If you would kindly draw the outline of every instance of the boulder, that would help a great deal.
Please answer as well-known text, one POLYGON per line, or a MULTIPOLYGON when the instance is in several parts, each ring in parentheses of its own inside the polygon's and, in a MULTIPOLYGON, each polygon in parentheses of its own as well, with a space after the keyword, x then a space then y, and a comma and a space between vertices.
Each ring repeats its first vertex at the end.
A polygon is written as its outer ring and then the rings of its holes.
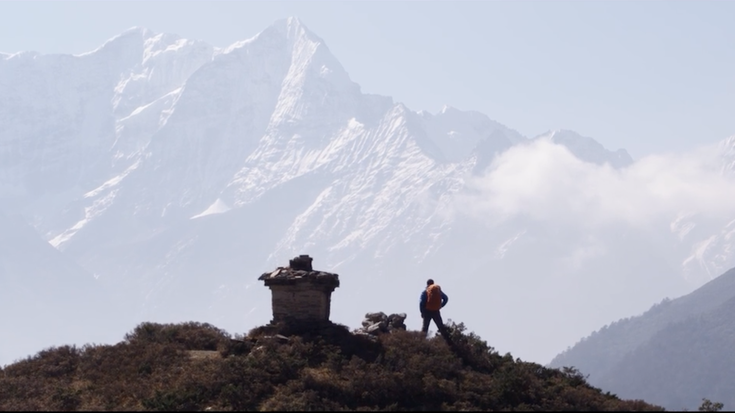
POLYGON ((382 328, 381 323, 377 323, 367 327, 367 329, 366 330, 368 334, 373 334, 377 335, 382 328))
POLYGON ((377 312, 375 313, 368 313, 365 315, 365 319, 370 321, 374 323, 376 322, 387 321, 388 317, 385 313, 381 312, 377 312))
POLYGON ((383 333, 389 333, 396 330, 406 330, 406 326, 404 322, 407 317, 405 313, 401 313, 388 315, 382 312, 377 312, 373 313, 367 313, 362 322, 362 327, 354 331, 357 334, 365 334, 373 336, 383 333))

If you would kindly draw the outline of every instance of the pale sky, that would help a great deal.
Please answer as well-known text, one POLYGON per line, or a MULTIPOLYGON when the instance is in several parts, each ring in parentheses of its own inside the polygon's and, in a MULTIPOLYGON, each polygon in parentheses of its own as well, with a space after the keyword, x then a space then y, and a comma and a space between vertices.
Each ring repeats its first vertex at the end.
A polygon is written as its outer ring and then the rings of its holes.
POLYGON ((0 2, 0 52, 10 53, 29 50, 45 53, 79 53, 90 51, 129 27, 142 26, 157 32, 174 33, 222 47, 253 36, 278 19, 295 16, 323 40, 364 92, 391 96, 414 110, 439 111, 445 104, 464 110, 476 110, 530 138, 551 129, 569 129, 593 138, 612 150, 625 147, 634 158, 666 151, 685 151, 735 134, 735 2, 597 2, 147 2, 0 2))

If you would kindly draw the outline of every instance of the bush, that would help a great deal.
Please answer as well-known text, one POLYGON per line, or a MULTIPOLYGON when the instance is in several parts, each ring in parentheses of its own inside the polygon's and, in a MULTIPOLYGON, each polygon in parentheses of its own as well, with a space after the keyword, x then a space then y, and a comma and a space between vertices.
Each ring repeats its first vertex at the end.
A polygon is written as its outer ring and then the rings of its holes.
POLYGON ((210 325, 198 323, 166 324, 143 323, 126 335, 124 341, 112 346, 87 345, 81 348, 66 346, 47 349, 30 358, 6 367, 0 376, 0 410, 280 410, 662 410, 643 401, 625 401, 588 385, 585 378, 574 369, 558 370, 516 360, 509 354, 501 356, 475 333, 467 333, 465 325, 448 322, 449 344, 441 337, 425 338, 420 332, 398 331, 373 338, 351 333, 346 327, 328 323, 295 330, 277 326, 265 326, 233 339, 229 334, 210 325), (206 357, 192 357, 200 350, 218 351, 206 357), (286 338, 275 334, 291 333, 286 338))
POLYGON ((133 332, 126 334, 124 338, 126 343, 143 345, 152 343, 165 344, 175 343, 183 345, 186 350, 218 350, 218 347, 225 344, 231 338, 228 333, 211 325, 206 323, 189 322, 181 324, 168 324, 146 323, 141 324, 135 328, 133 332))

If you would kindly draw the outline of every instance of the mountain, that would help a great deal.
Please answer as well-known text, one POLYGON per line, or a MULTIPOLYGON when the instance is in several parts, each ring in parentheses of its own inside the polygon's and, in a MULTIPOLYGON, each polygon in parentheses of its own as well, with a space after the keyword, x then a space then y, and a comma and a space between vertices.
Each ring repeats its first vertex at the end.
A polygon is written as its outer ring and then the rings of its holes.
POLYGON ((730 174, 735 173, 735 135, 724 140, 718 145, 718 149, 720 153, 723 160, 723 172, 730 174))
MULTIPOLYGON (((623 179, 635 165, 624 150, 609 151, 591 139, 563 129, 532 140, 478 112, 460 110, 447 106, 435 114, 412 110, 390 98, 362 92, 321 39, 295 18, 280 20, 252 38, 221 48, 141 28, 130 29, 93 51, 79 55, 43 55, 30 52, 0 56, 0 210, 22 219, 66 259, 94 276, 93 290, 106 303, 94 313, 106 319, 104 334, 120 337, 131 323, 196 321, 216 323, 232 331, 242 331, 271 319, 268 292, 256 283, 257 276, 304 252, 315 258, 315 267, 342 274, 343 283, 332 304, 335 321, 352 326, 376 306, 409 314, 408 323, 419 325, 415 303, 427 277, 435 278, 452 300, 443 317, 461 319, 491 339, 494 347, 536 360, 547 360, 580 336, 607 321, 636 314, 665 297, 683 295, 715 275, 682 263, 702 242, 719 233, 723 241, 712 246, 702 262, 715 268, 732 263, 724 218, 701 214, 685 215, 698 229, 681 238, 670 229, 677 216, 662 215, 654 226, 612 225, 593 230, 573 212, 565 220, 543 215, 558 198, 548 185, 530 189, 535 181, 551 174, 528 175, 536 166, 568 168, 571 175, 551 182, 571 185, 583 170, 623 179), (495 208, 507 198, 482 192, 483 185, 518 192, 511 201, 542 216, 495 208)), ((33 290, 43 277, 22 287, 33 290)), ((0 364, 28 353, 13 353, 0 364)))
MULTIPOLYGON (((699 278, 704 281, 711 280, 732 267, 735 260, 735 216, 730 213, 725 215, 726 219, 719 219, 694 211, 683 211, 671 223, 671 231, 677 238, 677 243, 688 250, 683 255, 682 266, 685 277, 692 279, 699 278)), ((732 179, 735 175, 735 135, 719 142, 715 147, 714 158, 709 158, 712 168, 717 168, 724 177, 732 179)), ((721 199, 727 201, 735 199, 735 193, 727 191, 721 199)))
POLYGON ((728 408, 735 406, 732 385, 735 381, 735 360, 731 351, 735 328, 732 316, 735 306, 735 267, 689 294, 673 300, 664 300, 641 315, 620 320, 598 330, 552 360, 550 367, 574 366, 594 384, 626 398, 643 398, 672 410, 697 408, 703 398, 720 401, 728 408))
POLYGON ((555 131, 550 131, 538 136, 533 139, 544 139, 564 146, 572 152, 577 157, 585 161, 599 164, 608 163, 615 168, 620 168, 628 166, 632 164, 633 160, 627 152, 623 149, 619 149, 614 152, 608 151, 599 143, 593 139, 588 137, 584 137, 573 131, 567 130, 557 130, 555 131))

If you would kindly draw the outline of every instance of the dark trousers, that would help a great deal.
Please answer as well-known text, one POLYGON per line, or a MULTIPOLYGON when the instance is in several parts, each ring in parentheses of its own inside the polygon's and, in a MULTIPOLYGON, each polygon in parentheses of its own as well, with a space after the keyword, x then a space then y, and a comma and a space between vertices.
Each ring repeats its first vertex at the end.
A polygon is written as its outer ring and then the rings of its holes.
POLYGON ((423 321, 422 332, 425 336, 428 332, 428 329, 431 321, 433 320, 437 327, 440 333, 446 341, 449 341, 449 336, 444 325, 441 315, 439 310, 432 311, 430 310, 426 310, 422 313, 423 321))

